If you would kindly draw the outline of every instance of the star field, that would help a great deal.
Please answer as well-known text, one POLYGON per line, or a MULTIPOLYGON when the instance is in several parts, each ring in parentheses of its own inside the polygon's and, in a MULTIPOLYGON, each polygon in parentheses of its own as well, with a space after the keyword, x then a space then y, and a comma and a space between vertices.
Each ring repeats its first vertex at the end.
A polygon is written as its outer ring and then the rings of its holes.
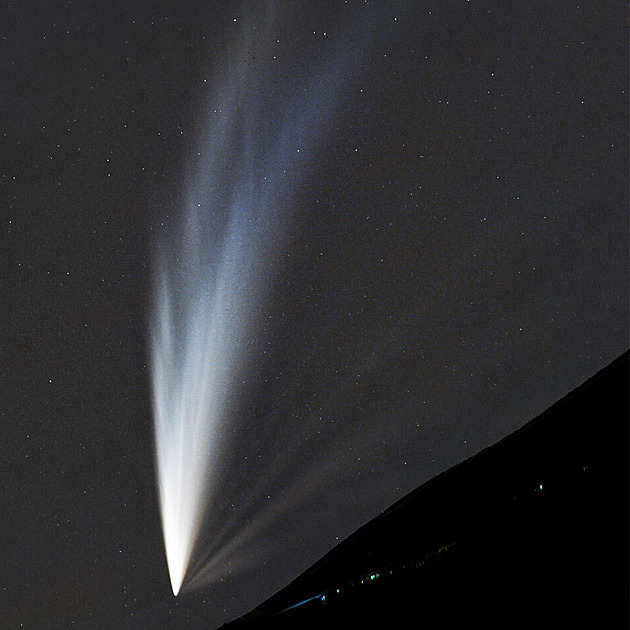
MULTIPOLYGON (((116 7, 89 1, 55 2, 36 7, 6 2, 0 9, 0 237, 2 402, 0 560, 0 626, 10 628, 163 628, 219 626, 270 594, 363 523, 418 485, 512 432, 628 348, 628 22, 626 5, 558 2, 515 4, 487 1, 381 3, 327 0, 313 3, 274 3, 265 14, 248 3, 128 2, 116 7), (295 458, 295 467, 269 480, 245 509, 276 510, 280 553, 265 566, 176 599, 170 591, 156 490, 149 348, 154 248, 179 234, 189 183, 218 154, 219 199, 232 199, 245 179, 258 194, 280 200, 273 223, 261 223, 267 248, 250 295, 256 334, 249 337, 232 391, 239 414, 231 432, 216 520, 244 508, 238 501, 275 462, 295 458), (209 124, 234 140, 219 152, 204 140, 209 124), (330 479, 310 494, 304 489, 311 471, 330 470, 330 479)), ((206 204, 208 187, 199 186, 199 204, 206 204)), ((244 208, 244 224, 256 214, 244 208)))

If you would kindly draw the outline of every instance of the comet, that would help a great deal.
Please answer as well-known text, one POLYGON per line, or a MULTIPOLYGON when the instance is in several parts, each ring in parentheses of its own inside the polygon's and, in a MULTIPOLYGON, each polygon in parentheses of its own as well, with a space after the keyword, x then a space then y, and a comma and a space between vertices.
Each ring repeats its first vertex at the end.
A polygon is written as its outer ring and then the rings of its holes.
MULTIPOLYGON (((243 447, 234 438, 244 420, 240 415, 247 380, 253 371, 250 349, 265 328, 264 307, 271 298, 277 275, 277 254, 295 217, 292 205, 298 188, 316 159, 323 159, 321 139, 327 136, 361 66, 341 49, 331 56, 339 61, 331 66, 313 59, 308 62, 308 81, 298 88, 289 69, 276 70, 271 36, 273 15, 239 20, 231 49, 215 65, 213 87, 200 109, 200 134, 183 184, 181 208, 174 225, 154 244, 153 297, 149 326, 157 485, 166 557, 173 594, 177 596, 188 583, 212 581, 212 576, 246 564, 253 556, 247 544, 278 509, 269 507, 230 530, 224 525, 212 533, 211 553, 200 535, 226 502, 248 505, 248 497, 229 495, 225 489, 229 479, 243 473, 229 466, 243 447)), ((260 470, 256 486, 263 494, 262 479, 272 483, 273 470, 260 470)))

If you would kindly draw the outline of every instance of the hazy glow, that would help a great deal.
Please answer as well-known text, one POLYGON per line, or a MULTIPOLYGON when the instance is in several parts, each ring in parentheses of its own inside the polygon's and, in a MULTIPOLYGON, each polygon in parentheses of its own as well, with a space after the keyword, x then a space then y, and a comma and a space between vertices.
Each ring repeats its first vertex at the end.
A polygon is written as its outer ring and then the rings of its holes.
MULTIPOLYGON (((313 66, 308 94, 287 88, 285 95, 265 86, 279 85, 267 36, 257 37, 251 25, 244 25, 231 55, 213 83, 215 88, 200 116, 209 123, 188 177, 181 223, 156 245, 154 300, 151 322, 152 379, 154 400, 156 466, 164 540, 173 593, 177 595, 186 581, 200 530, 213 503, 223 500, 217 494, 221 478, 232 473, 222 469, 230 443, 230 430, 238 419, 238 395, 248 370, 248 346, 261 328, 260 307, 268 298, 274 275, 273 253, 291 220, 291 201, 319 138, 334 113, 331 96, 341 102, 342 86, 349 86, 349 68, 340 63, 332 70, 313 66)), ((224 544, 215 550, 214 577, 226 570, 217 563, 234 555, 260 527, 250 522, 241 534, 223 532, 224 544)), ((231 559, 230 567, 244 564, 243 556, 231 559)), ((194 572, 208 573, 207 561, 194 572)))

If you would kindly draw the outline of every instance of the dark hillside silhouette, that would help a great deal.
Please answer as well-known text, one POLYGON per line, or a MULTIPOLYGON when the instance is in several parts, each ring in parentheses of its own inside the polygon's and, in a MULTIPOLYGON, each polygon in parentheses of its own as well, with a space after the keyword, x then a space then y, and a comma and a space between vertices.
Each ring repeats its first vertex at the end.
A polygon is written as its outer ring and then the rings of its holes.
POLYGON ((511 436, 421 486, 353 534, 292 583, 250 613, 226 626, 235 630, 261 628, 451 627, 472 621, 506 629, 532 623, 537 627, 628 627, 628 443, 628 352, 511 436))

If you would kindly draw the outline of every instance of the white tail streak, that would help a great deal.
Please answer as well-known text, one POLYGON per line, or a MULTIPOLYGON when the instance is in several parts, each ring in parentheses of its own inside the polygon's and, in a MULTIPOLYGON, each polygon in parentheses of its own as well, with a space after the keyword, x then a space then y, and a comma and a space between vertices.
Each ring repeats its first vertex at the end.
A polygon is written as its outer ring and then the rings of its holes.
POLYGON ((269 20, 263 19, 257 30, 250 24, 239 23, 240 36, 217 77, 201 118, 207 121, 185 188, 185 203, 178 229, 156 244, 153 308, 150 321, 157 481, 166 554, 173 592, 176 596, 186 582, 199 532, 222 476, 231 473, 222 469, 231 426, 238 421, 235 410, 248 361, 248 345, 261 327, 260 312, 273 284, 274 260, 272 255, 292 218, 291 201, 318 146, 358 68, 355 60, 318 68, 313 60, 307 92, 293 90, 289 73, 279 74, 273 59, 269 20))

